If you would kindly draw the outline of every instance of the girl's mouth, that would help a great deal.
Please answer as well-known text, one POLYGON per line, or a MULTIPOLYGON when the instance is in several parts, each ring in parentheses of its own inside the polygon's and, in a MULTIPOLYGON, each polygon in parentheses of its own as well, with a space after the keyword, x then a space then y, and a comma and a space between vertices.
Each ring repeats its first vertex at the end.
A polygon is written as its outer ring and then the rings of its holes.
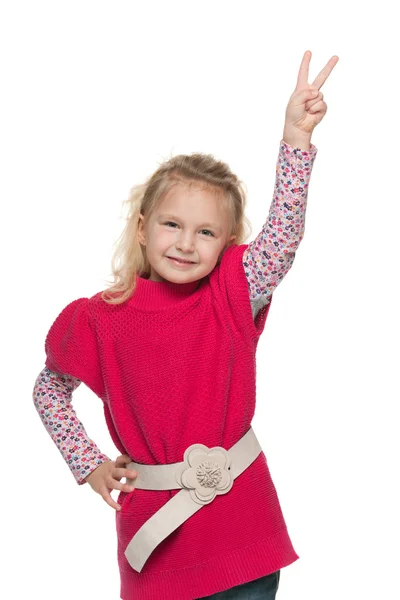
POLYGON ((192 261, 185 261, 173 258, 174 257, 167 257, 168 259, 172 261, 176 264, 183 266, 188 266, 194 264, 192 261))

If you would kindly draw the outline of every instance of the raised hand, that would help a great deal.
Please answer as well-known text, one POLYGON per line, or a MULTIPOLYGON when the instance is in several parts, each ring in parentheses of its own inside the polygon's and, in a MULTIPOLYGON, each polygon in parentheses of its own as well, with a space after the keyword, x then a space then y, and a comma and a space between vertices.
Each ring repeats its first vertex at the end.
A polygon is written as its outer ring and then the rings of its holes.
POLYGON ((283 138, 287 143, 291 144, 293 140, 302 139, 310 139, 312 133, 317 124, 319 124, 327 112, 327 104, 323 99, 324 97, 320 90, 322 86, 339 60, 339 56, 333 56, 317 76, 312 83, 308 83, 309 71, 309 66, 311 58, 311 51, 306 51, 302 60, 299 71, 296 88, 291 96, 286 109, 285 119, 284 134, 283 138))

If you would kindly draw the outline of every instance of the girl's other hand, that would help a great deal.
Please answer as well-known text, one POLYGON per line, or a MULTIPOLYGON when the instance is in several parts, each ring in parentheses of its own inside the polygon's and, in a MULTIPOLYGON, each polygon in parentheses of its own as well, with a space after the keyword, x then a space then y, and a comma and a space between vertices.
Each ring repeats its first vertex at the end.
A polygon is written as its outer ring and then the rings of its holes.
POLYGON ((300 66, 296 88, 291 96, 286 109, 285 122, 284 130, 288 133, 288 137, 292 138, 296 136, 301 137, 310 137, 316 125, 320 123, 327 111, 327 105, 323 100, 323 94, 319 91, 322 86, 339 60, 339 56, 333 56, 326 65, 320 72, 311 84, 308 83, 309 70, 309 66, 311 58, 311 51, 306 51, 304 55, 300 66), (314 90, 317 94, 313 95, 314 90))
POLYGON ((116 461, 107 461, 98 466, 95 470, 90 473, 85 479, 91 486, 94 491, 100 494, 107 504, 119 511, 121 508, 120 504, 114 501, 110 493, 114 488, 128 493, 136 488, 125 483, 120 483, 121 478, 124 477, 131 479, 136 478, 137 474, 134 470, 125 468, 122 466, 133 461, 126 453, 117 457, 116 461))

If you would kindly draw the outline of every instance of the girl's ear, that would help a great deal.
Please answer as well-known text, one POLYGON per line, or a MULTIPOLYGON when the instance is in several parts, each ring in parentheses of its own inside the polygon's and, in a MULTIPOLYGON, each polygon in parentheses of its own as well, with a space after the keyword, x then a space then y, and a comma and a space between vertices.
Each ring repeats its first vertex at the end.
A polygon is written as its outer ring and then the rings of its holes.
POLYGON ((144 215, 140 214, 139 216, 138 227, 138 234, 137 232, 139 242, 141 245, 145 245, 144 228, 144 222, 145 220, 144 215))

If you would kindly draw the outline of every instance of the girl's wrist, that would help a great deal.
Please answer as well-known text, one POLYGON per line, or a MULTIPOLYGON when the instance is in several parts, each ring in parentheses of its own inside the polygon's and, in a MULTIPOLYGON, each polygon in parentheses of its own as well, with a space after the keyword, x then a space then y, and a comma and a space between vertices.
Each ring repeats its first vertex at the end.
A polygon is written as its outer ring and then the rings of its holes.
POLYGON ((299 148, 306 151, 310 150, 311 134, 306 134, 302 135, 297 132, 294 132, 290 130, 284 129, 282 138, 284 142, 291 146, 295 148, 299 148))

